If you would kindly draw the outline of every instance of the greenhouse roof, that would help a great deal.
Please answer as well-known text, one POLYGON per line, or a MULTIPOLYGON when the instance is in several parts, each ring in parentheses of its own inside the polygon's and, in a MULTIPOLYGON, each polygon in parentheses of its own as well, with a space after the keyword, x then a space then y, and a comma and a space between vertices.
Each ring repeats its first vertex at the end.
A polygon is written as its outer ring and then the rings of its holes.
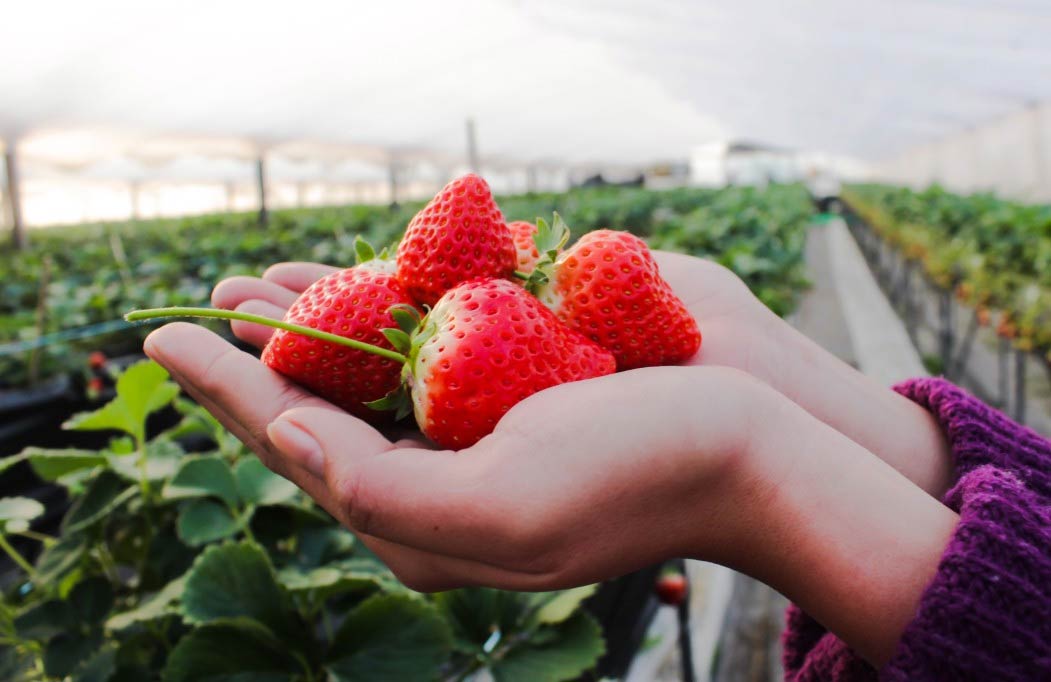
POLYGON ((1051 97, 1051 7, 1044 1, 939 0, 849 3, 827 0, 788 4, 773 0, 725 2, 590 0, 471 2, 342 3, 305 0, 292 5, 244 0, 221 2, 100 2, 34 2, 9 9, 0 28, 0 133, 21 143, 24 157, 72 172, 117 154, 136 160, 139 170, 177 156, 247 158, 272 148, 289 158, 338 163, 349 159, 382 164, 393 154, 434 160, 463 159, 465 118, 474 118, 483 155, 527 162, 539 160, 637 162, 683 157, 694 144, 740 138, 796 149, 815 149, 873 160, 1051 97))

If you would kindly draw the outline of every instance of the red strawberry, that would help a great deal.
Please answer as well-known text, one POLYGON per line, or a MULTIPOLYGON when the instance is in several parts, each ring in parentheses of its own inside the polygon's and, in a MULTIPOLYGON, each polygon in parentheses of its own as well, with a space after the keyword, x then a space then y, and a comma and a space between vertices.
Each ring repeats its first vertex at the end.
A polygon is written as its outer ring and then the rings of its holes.
POLYGON ((461 282, 478 277, 508 278, 513 276, 516 263, 515 245, 509 230, 485 180, 475 174, 468 174, 449 183, 411 220, 397 251, 397 277, 411 297, 423 304, 434 305, 444 293, 461 282))
POLYGON ((677 573, 664 573, 657 580, 655 586, 655 590, 660 601, 665 604, 676 606, 683 602, 687 593, 687 582, 684 574, 677 573))
POLYGON ((107 362, 107 357, 102 351, 92 351, 88 357, 88 364, 91 369, 98 370, 104 368, 107 362))
MULTIPOLYGON (((373 422, 383 420, 383 413, 367 408, 364 403, 380 399, 398 387, 401 380, 401 364, 395 360, 278 328, 264 348, 261 359, 265 364, 354 415, 373 422)), ((388 349, 393 348, 381 330, 396 325, 389 309, 396 304, 413 305, 394 274, 373 270, 365 265, 334 272, 322 278, 306 289, 293 304, 284 317, 284 322, 312 328, 388 349)))
POLYGON ((537 226, 527 221, 515 221, 507 224, 512 234, 517 256, 517 271, 528 273, 534 269, 540 258, 540 254, 537 248, 534 237, 537 232, 537 226))
POLYGON ((424 321, 413 351, 412 395, 417 423, 426 435, 443 447, 460 448, 469 446, 492 431, 498 420, 515 404, 537 392, 554 385, 614 373, 616 363, 610 353, 560 323, 551 312, 525 290, 509 280, 483 279, 464 283, 444 295, 424 321))
POLYGON ((129 321, 178 316, 236 319, 280 328, 265 348, 262 361, 354 414, 374 419, 375 415, 364 411, 361 402, 377 395, 367 406, 376 410, 397 410, 397 418, 413 410, 422 432, 444 448, 465 448, 491 432, 499 419, 516 403, 537 392, 555 385, 614 373, 617 365, 612 354, 563 324, 523 287, 509 280, 484 278, 468 281, 447 292, 428 315, 420 321, 418 310, 404 303, 404 295, 390 275, 354 268, 324 277, 300 295, 283 322, 241 312, 199 308, 172 308, 136 311, 125 316, 129 321), (377 329, 393 320, 398 328, 377 329))
POLYGON ((679 363, 692 357, 700 348, 701 336, 696 321, 660 274, 658 268, 645 242, 630 233, 608 230, 598 230, 587 234, 552 263, 542 260, 530 283, 537 296, 565 323, 611 351, 617 359, 618 370, 679 363))

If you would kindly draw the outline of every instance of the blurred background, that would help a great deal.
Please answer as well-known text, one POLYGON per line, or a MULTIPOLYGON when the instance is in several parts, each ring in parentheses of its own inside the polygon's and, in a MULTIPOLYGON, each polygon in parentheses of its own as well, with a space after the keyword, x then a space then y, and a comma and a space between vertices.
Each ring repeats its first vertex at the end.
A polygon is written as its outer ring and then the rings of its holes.
POLYGON ((290 8, 255 2, 102 2, 8 3, 0 32, 0 129, 5 155, 4 224, 31 228, 54 224, 251 209, 259 205, 261 176, 269 206, 285 207, 426 197, 455 173, 474 166, 502 193, 563 189, 599 174, 612 180, 643 176, 647 186, 792 180, 820 167, 849 179, 876 178, 921 185, 936 181, 959 191, 994 189, 1021 199, 1048 199, 1051 162, 1051 93, 1048 8, 1039 1, 803 2, 789 6, 769 0, 734 3, 598 1, 337 3, 308 0, 290 8))
POLYGON ((291 259, 351 266, 358 235, 380 246, 395 243, 414 214, 450 179, 471 170, 486 177, 508 221, 562 214, 576 236, 598 228, 628 229, 657 247, 715 260, 737 273, 765 304, 834 354, 887 385, 909 376, 941 373, 1044 435, 1051 435, 1051 8, 1047 0, 885 0, 881 1, 541 0, 358 2, 0 0, 0 624, 0 680, 153 680, 217 679, 514 681, 623 679, 629 682, 779 680, 784 599, 758 583, 713 564, 677 560, 594 586, 536 596, 477 589, 427 596, 408 593, 383 564, 300 491, 274 474, 141 355, 149 327, 121 319, 132 308, 207 304, 214 283, 291 259), (234 597, 211 609, 216 594, 234 597))

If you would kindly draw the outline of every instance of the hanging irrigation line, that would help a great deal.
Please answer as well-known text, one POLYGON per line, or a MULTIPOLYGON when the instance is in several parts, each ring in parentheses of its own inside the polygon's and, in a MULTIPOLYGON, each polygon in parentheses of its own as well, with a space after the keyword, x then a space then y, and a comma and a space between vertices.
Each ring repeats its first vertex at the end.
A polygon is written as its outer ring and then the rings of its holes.
MULTIPOLYGON (((141 322, 129 322, 123 319, 117 319, 59 331, 42 335, 35 338, 0 344, 0 358, 54 345, 126 330, 138 327, 159 325, 169 321, 162 319, 152 320, 141 322)), ((211 307, 205 304, 200 307, 211 307)))

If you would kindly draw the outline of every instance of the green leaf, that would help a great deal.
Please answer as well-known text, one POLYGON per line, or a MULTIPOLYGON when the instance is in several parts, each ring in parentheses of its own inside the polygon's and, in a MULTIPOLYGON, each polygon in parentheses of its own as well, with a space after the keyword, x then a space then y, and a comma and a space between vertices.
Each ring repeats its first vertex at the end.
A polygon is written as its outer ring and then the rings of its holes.
POLYGON ((56 583, 78 565, 87 548, 87 539, 82 535, 67 533, 55 543, 44 549, 36 563, 37 579, 43 584, 49 584, 56 583))
POLYGON ((22 454, 28 459, 33 470, 43 480, 53 482, 75 472, 106 464, 107 460, 105 456, 95 451, 72 449, 46 449, 31 447, 25 449, 22 454))
POLYGON ((293 483, 271 471, 255 456, 248 456, 241 459, 236 466, 234 473, 236 480, 237 490, 244 502, 260 506, 278 504, 289 501, 295 498, 299 492, 299 488, 293 483))
POLYGON ((468 588, 439 593, 432 598, 452 627, 458 649, 468 653, 479 653, 494 631, 499 630, 504 638, 518 630, 525 614, 529 611, 531 595, 487 588, 468 588))
POLYGON ((122 504, 137 494, 138 488, 126 484, 119 476, 108 470, 104 470, 98 474, 90 484, 84 494, 75 501, 61 524, 66 533, 73 533, 88 527, 104 518, 122 504))
POLYGON ((67 601, 58 598, 31 605, 13 619, 14 630, 21 639, 44 640, 63 632, 75 626, 75 619, 72 608, 67 601))
POLYGON ((593 667, 606 650, 599 625, 588 614, 580 612, 568 620, 554 627, 558 633, 557 637, 536 644, 526 641, 513 647, 491 665, 491 671, 496 682, 533 682, 537 680, 572 680, 593 667))
POLYGON ((181 639, 169 656, 164 672, 164 682, 290 682, 304 671, 289 653, 285 644, 260 622, 245 618, 220 620, 199 626, 181 639))
POLYGON ((168 499, 175 499, 210 496, 218 497, 232 509, 237 508, 239 501, 237 485, 234 475, 226 461, 218 457, 206 456, 184 457, 173 476, 164 487, 162 496, 168 499))
POLYGON ((281 584, 291 593, 309 591, 315 594, 318 599, 326 599, 337 594, 360 590, 373 589, 381 585, 385 576, 371 572, 351 572, 328 566, 323 566, 305 571, 294 567, 287 567, 278 572, 277 577, 281 584))
MULTIPOLYGON (((185 455, 183 451, 179 445, 166 437, 162 436, 151 441, 146 444, 146 478, 151 482, 163 481, 173 476, 185 455)), ((142 474, 139 463, 140 454, 134 452, 130 454, 108 454, 107 458, 112 469, 130 482, 138 483, 142 474)))
POLYGON ((593 594, 598 586, 593 584, 567 590, 545 593, 540 593, 533 595, 535 604, 539 606, 533 619, 534 623, 551 624, 556 624, 564 621, 576 612, 582 602, 593 594))
POLYGON ((115 398, 98 410, 76 415, 65 423, 64 428, 75 430, 119 430, 129 434, 141 442, 145 440, 145 422, 148 415, 170 403, 179 393, 179 386, 169 381, 168 372, 158 364, 148 360, 131 365, 117 378, 115 398))
POLYGON ((188 573, 182 601, 182 611, 191 622, 202 623, 223 618, 247 617, 260 621, 278 633, 284 632, 291 622, 289 598, 277 582, 272 565, 264 550, 256 544, 247 541, 210 547, 203 552, 188 573))
POLYGON ((451 650, 451 639, 448 627, 438 611, 426 601, 405 595, 378 594, 367 599, 349 614, 335 635, 330 647, 328 667, 331 679, 337 682, 356 682, 360 680, 383 680, 387 682, 412 682, 436 678, 440 664, 448 658, 451 650))
POLYGON ((23 497, 0 498, 0 530, 22 531, 28 529, 28 522, 38 517, 44 513, 45 509, 43 505, 35 499, 23 497))
POLYGON ((85 661, 73 674, 73 682, 107 682, 116 671, 117 649, 113 644, 106 644, 85 661))
POLYGON ((182 595, 185 585, 186 577, 182 576, 166 584, 160 591, 142 602, 134 609, 117 614, 109 618, 106 622, 106 628, 115 631, 122 630, 136 623, 152 621, 172 614, 177 611, 171 605, 182 595))
POLYGON ((52 638, 46 645, 43 656, 44 670, 47 675, 60 678, 65 677, 70 674, 82 663, 91 657, 94 652, 98 650, 102 642, 102 633, 96 630, 86 635, 75 632, 61 633, 52 638))
POLYGON ((101 623, 108 614, 114 603, 114 595, 112 587, 107 579, 96 576, 81 581, 74 587, 69 596, 69 601, 74 614, 81 623, 92 625, 101 623))
POLYGON ((354 536, 343 528, 329 521, 329 525, 304 527, 299 533, 295 561, 300 567, 311 568, 319 566, 339 557, 349 554, 355 545, 354 536))
POLYGON ((190 546, 198 546, 234 535, 243 527, 241 522, 233 516, 228 508, 213 500, 204 498, 199 498, 191 501, 180 510, 176 525, 177 534, 182 541, 190 546))

